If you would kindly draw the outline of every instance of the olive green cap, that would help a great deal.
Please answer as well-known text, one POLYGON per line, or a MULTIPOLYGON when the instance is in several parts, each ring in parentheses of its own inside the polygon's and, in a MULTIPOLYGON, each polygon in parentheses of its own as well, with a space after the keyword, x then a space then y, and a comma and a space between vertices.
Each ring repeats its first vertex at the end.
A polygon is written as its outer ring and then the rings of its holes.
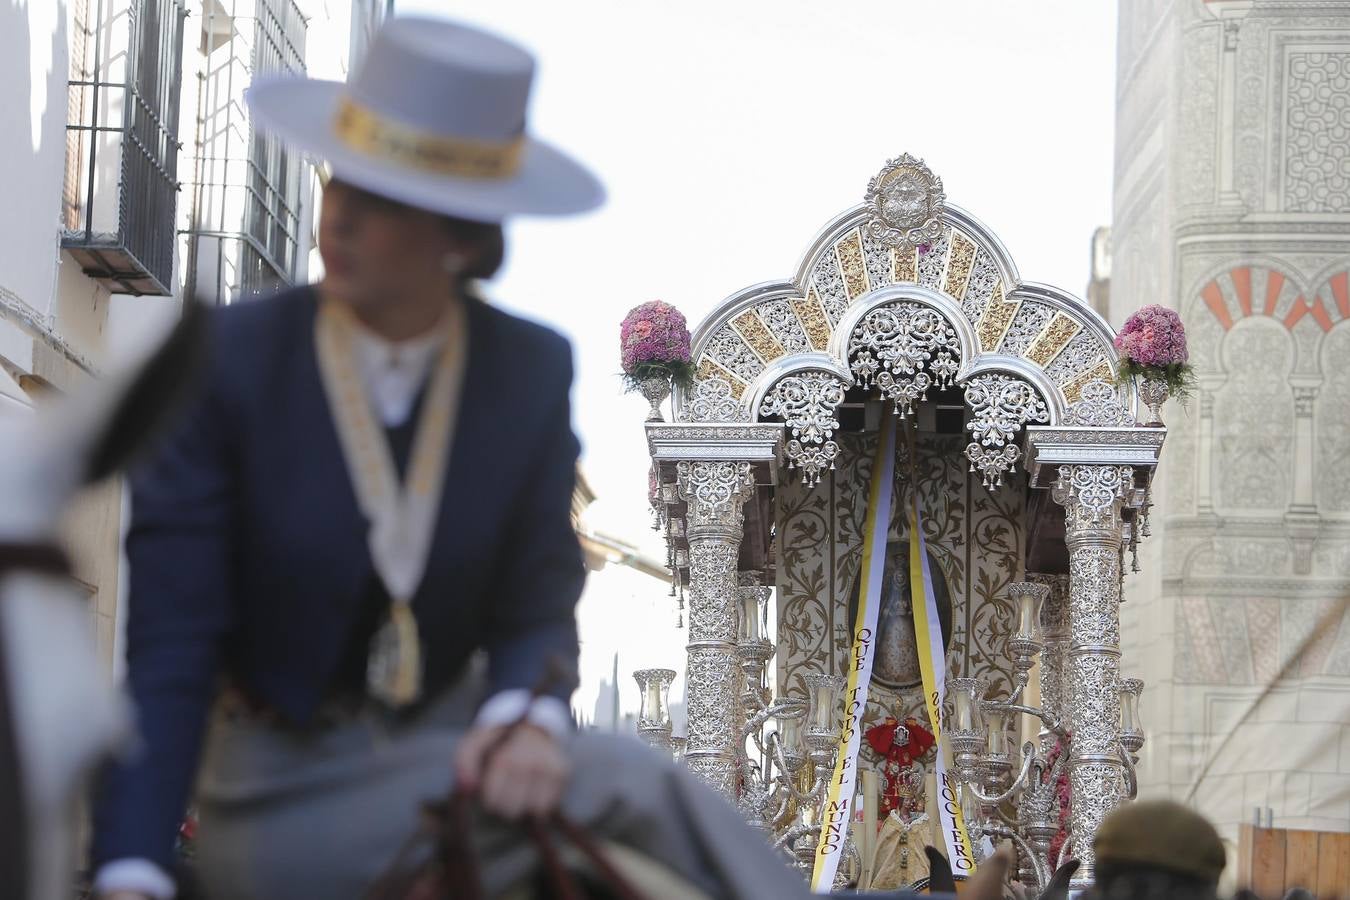
POLYGON ((1226 856, 1224 847, 1216 830, 1204 817, 1187 807, 1169 800, 1151 800, 1126 803, 1112 811, 1104 820, 1096 833, 1093 844, 1097 862, 1111 865, 1167 870, 1216 884, 1225 866, 1226 856))

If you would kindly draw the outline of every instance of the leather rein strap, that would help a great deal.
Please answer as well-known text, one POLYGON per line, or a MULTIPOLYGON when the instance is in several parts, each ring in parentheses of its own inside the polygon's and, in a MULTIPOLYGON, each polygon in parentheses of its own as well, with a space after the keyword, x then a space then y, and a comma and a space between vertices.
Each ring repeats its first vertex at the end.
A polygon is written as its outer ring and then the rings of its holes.
MULTIPOLYGON (((446 798, 422 805, 421 826, 399 852, 395 860, 367 894, 369 900, 485 900, 480 869, 472 838, 476 797, 456 787, 446 798), (410 862, 421 855, 426 862, 409 870, 410 862)), ((587 860, 616 900, 646 900, 643 896, 611 862, 596 839, 589 832, 557 811, 547 818, 524 822, 524 834, 534 845, 540 857, 540 872, 549 896, 564 900, 585 900, 587 893, 561 858, 557 838, 564 838, 587 860)), ((485 754, 489 759, 526 720, 526 713, 505 728, 485 754)), ((557 665, 551 663, 549 678, 557 678, 557 665)), ((542 685, 532 693, 537 697, 542 691, 542 685)))

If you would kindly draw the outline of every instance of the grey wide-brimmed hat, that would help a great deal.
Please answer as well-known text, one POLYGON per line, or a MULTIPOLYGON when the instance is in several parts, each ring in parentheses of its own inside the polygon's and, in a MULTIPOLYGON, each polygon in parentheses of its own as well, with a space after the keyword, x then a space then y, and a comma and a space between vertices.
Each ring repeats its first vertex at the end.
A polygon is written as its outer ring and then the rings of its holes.
POLYGON ((254 84, 246 98, 258 122, 287 143, 330 164, 335 177, 399 202, 471 220, 493 222, 518 214, 563 215, 591 210, 603 201, 603 187, 587 169, 558 150, 531 137, 526 130, 526 115, 535 62, 527 50, 496 35, 440 19, 402 17, 389 20, 375 36, 364 60, 348 83, 300 78, 280 79, 254 84))

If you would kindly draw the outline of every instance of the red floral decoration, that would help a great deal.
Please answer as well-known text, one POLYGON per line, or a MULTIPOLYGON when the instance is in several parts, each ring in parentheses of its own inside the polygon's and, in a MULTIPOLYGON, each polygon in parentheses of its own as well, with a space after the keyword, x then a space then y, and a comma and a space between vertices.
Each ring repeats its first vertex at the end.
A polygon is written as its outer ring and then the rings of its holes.
POLYGON ((880 812, 882 818, 903 805, 900 789, 905 780, 903 776, 904 771, 920 760, 931 750, 935 743, 934 735, 912 717, 906 717, 903 725, 908 735, 903 741, 896 738, 902 724, 894 718, 888 717, 881 723, 866 730, 863 735, 871 748, 884 759, 883 772, 885 776, 885 784, 880 802, 880 812))
POLYGON ((911 716, 905 719, 904 726, 908 733, 908 739, 902 743, 896 741, 896 733, 899 729, 900 722, 889 716, 884 722, 865 731, 865 736, 870 746, 881 756, 902 766, 907 766, 923 757, 935 743, 934 736, 911 716))
MULTIPOLYGON (((1059 817, 1059 829, 1049 845, 1049 858, 1057 861, 1068 836, 1070 820, 1070 787, 1068 767, 1064 766, 1058 776, 1055 786, 1059 817)), ((1066 750, 1066 742, 1060 738, 1046 756, 1046 773, 1044 777, 1048 779, 1049 773, 1053 771, 1055 763, 1066 750)))

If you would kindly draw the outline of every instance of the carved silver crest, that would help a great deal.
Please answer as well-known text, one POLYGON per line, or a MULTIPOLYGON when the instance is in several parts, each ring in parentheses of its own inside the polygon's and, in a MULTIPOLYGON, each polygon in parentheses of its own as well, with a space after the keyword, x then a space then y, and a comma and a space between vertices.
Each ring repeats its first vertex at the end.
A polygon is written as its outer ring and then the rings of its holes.
POLYGON ((868 233, 890 247, 908 248, 935 241, 942 233, 945 201, 942 181, 922 161, 906 153, 888 162, 869 183, 865 198, 870 214, 867 226, 868 233))
POLYGON ((1022 379, 1000 373, 988 373, 973 377, 966 384, 965 399, 973 414, 967 426, 974 440, 966 447, 966 455, 971 464, 971 470, 981 473, 985 487, 992 490, 1002 484, 1003 472, 1013 472, 1022 453, 1015 443, 1016 435, 1028 421, 1046 422, 1049 418, 1048 409, 1037 391, 1022 379))
POLYGON ((1065 417, 1064 424, 1071 426, 1090 426, 1120 428, 1137 426, 1137 422, 1126 406, 1121 402, 1116 388, 1104 379, 1093 379, 1081 389, 1079 401, 1071 405, 1065 417))
POLYGON ((906 416, 913 412, 914 403, 925 399, 930 388, 942 389, 950 385, 959 369, 960 347, 958 336, 948 321, 934 309, 911 301, 898 301, 872 310, 855 328, 849 342, 848 355, 851 369, 861 387, 879 386, 884 397, 892 400, 899 415, 906 416))
POLYGON ((683 406, 681 419, 686 422, 697 423, 720 422, 750 422, 750 415, 743 410, 739 401, 732 395, 730 386, 726 381, 714 377, 697 382, 691 396, 688 396, 683 406))
POLYGON ((813 486, 819 482, 822 470, 833 469, 839 447, 831 438, 840 425, 836 417, 838 408, 845 398, 846 385, 835 375, 822 372, 809 372, 782 378, 765 396, 760 409, 760 416, 782 416, 793 435, 785 448, 790 467, 802 469, 803 483, 813 486))

